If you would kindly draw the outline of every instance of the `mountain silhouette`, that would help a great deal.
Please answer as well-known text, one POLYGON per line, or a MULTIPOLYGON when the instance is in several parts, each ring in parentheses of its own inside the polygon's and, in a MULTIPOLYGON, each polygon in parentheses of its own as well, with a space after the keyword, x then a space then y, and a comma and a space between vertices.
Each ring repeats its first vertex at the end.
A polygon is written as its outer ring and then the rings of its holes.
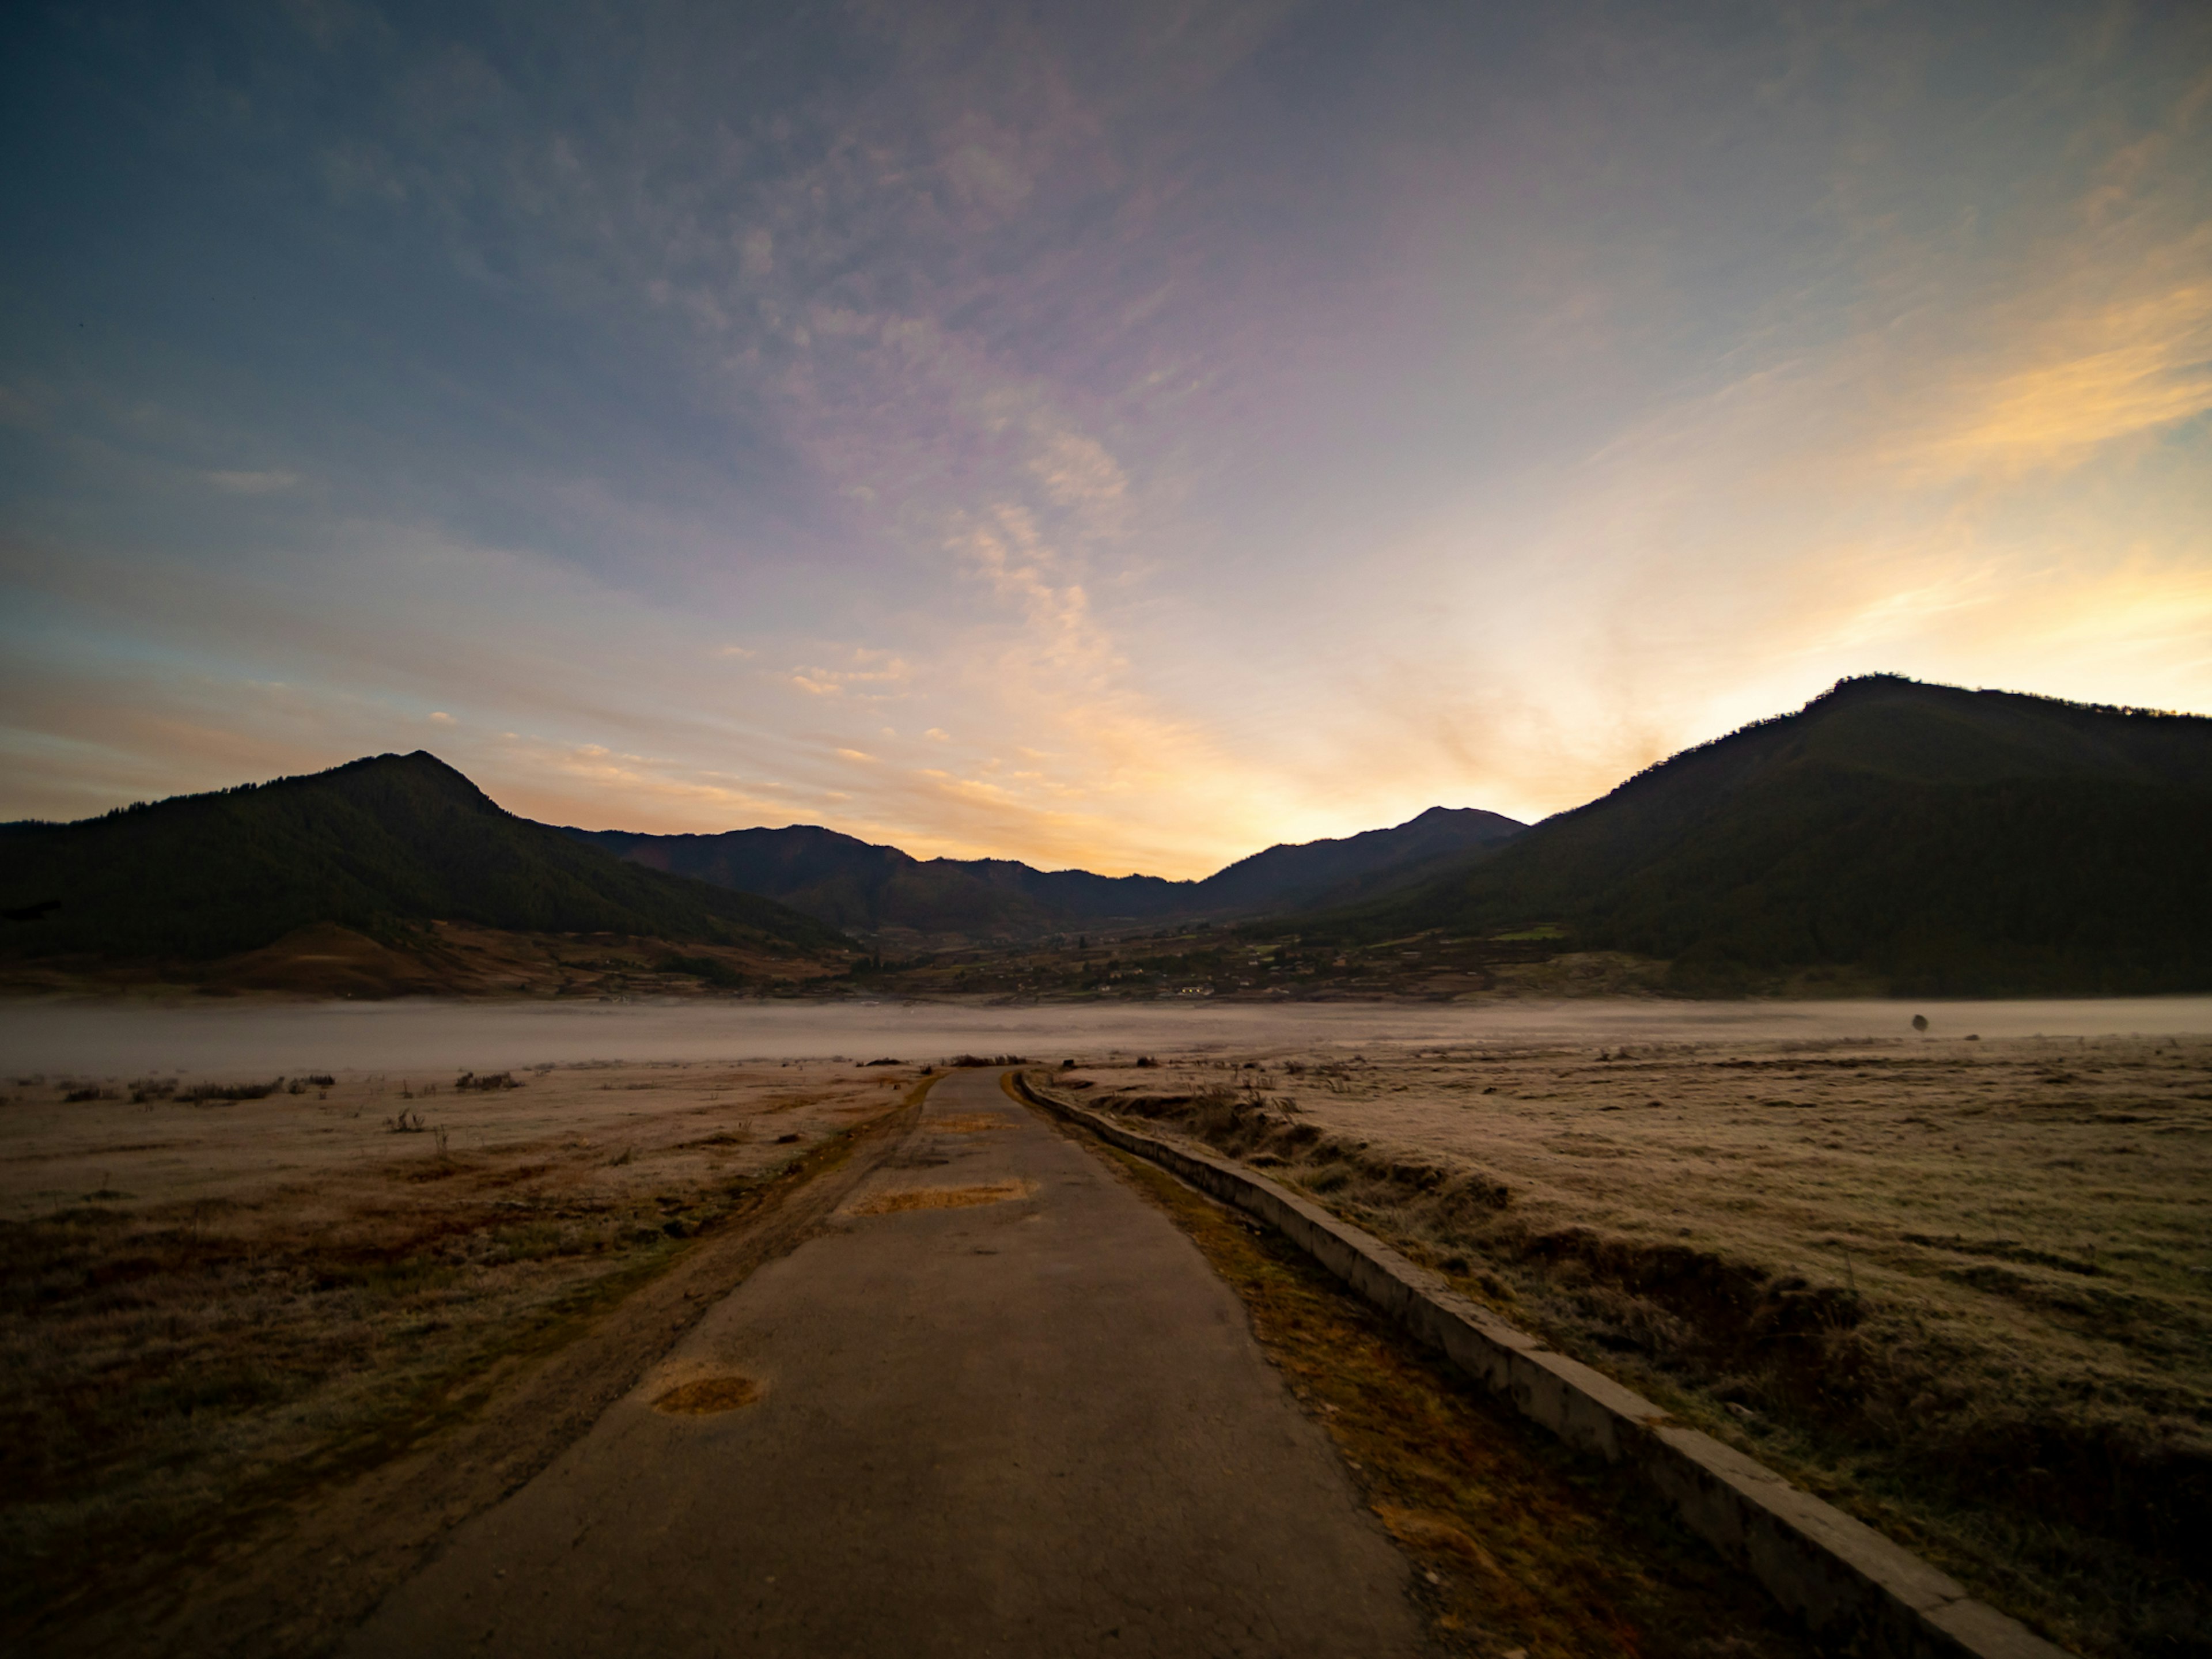
POLYGON ((1371 938, 1436 926, 1498 933, 1553 922, 1584 947, 1622 950, 1671 960, 1682 988, 1727 990, 1777 969, 1834 964, 1867 970, 1912 994, 2175 991, 2212 988, 2212 719, 2085 705, 2016 693, 1971 690, 1875 675, 1845 680, 1807 706, 1672 757, 1589 804, 1543 821, 1489 858, 1462 862, 1414 890, 1316 919, 1315 924, 1371 938))
POLYGON ((704 836, 572 830, 568 833, 638 864, 772 898, 836 927, 861 933, 902 927, 921 933, 1018 937, 1175 920, 1225 918, 1352 901, 1425 878, 1443 860, 1462 860, 1505 842, 1524 828, 1512 819, 1480 810, 1437 807, 1403 824, 1341 838, 1269 848, 1200 881, 1175 881, 1144 875, 1108 877, 1079 870, 1046 871, 1005 860, 923 859, 817 826, 740 830, 704 836))
POLYGON ((443 919, 514 931, 621 933, 808 952, 840 949, 843 941, 817 921, 767 900, 626 863, 556 830, 505 812, 460 773, 425 751, 364 758, 321 773, 131 807, 76 823, 13 823, 0 832, 0 949, 19 955, 204 959, 258 948, 301 927, 330 923, 388 940, 413 923, 443 919))

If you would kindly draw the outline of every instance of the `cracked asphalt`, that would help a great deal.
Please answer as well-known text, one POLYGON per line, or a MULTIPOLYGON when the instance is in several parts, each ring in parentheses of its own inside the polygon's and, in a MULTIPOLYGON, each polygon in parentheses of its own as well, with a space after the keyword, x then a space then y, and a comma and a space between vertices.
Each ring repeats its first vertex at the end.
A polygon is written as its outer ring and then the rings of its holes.
POLYGON ((1408 1567, 1362 1502, 1325 1435, 1302 1414, 1252 1338, 1243 1306, 1173 1224, 1064 1133, 1006 1097, 994 1071, 966 1071, 938 1085, 907 1145, 858 1188, 824 1231, 753 1274, 541 1475, 458 1529, 436 1560, 392 1593, 341 1650, 349 1656, 522 1655, 776 1656, 952 1655, 1270 1656, 1379 1659, 1425 1650, 1408 1567), (695 1415, 654 1408, 675 1389, 694 1401, 752 1402, 695 1415))

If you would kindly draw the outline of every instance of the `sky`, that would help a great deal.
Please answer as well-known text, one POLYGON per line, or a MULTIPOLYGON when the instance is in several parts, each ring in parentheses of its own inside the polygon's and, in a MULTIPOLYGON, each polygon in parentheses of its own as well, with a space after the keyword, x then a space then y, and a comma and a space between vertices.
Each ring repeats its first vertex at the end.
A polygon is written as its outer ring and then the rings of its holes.
POLYGON ((915 852, 1194 877, 1272 843, 1358 832, 1445 804, 1536 818, 1596 796, 1650 762, 1874 671, 2127 705, 2212 712, 2212 9, 2198 4, 1664 4, 1130 0, 1116 4, 603 3, 92 3, 14 7, 0 108, 0 817, 79 818, 125 803, 428 748, 512 810, 555 823, 669 832, 815 823, 915 852))

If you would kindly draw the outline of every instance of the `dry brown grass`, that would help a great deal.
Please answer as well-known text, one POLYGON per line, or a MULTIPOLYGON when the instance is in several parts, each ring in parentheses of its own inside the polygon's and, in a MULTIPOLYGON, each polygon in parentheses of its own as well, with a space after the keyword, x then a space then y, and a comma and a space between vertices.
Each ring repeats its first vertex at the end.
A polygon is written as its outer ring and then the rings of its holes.
POLYGON ((453 1078, 349 1076, 248 1100, 193 1102, 116 1079, 109 1098, 62 1103, 87 1084, 11 1085, 0 1117, 0 1629, 15 1628, 88 1583, 156 1572, 222 1520, 226 1527, 378 1462, 489 1375, 655 1274, 694 1233, 744 1209, 777 1172, 863 1115, 897 1106, 907 1081, 833 1066, 568 1067, 525 1073, 523 1088, 455 1091, 453 1078))
POLYGON ((762 1398, 763 1390, 754 1380, 733 1373, 699 1378, 669 1389, 653 1400, 653 1408, 665 1413, 680 1415, 716 1414, 748 1407, 762 1398))
POLYGON ((956 1187, 905 1188, 878 1193, 854 1202, 848 1212, 858 1216, 877 1216, 906 1212, 976 1206, 1000 1203, 1027 1195, 1035 1190, 1035 1182, 1012 1178, 994 1182, 956 1187))
POLYGON ((2212 1623, 2201 1540, 2212 1532, 2212 1050, 2202 1041, 2069 1040, 1650 1048, 1524 1048, 1348 1060, 1278 1053, 1260 1070, 1222 1061, 1089 1073, 1089 1103, 1161 1121, 1271 1170, 1452 1277, 1463 1289, 1889 1531, 2067 1644, 2099 1655, 2203 1655, 2212 1623))
POLYGON ((933 1133, 975 1133, 1004 1130, 1013 1126, 1006 1117, 984 1113, 949 1115, 933 1118, 929 1126, 933 1133))

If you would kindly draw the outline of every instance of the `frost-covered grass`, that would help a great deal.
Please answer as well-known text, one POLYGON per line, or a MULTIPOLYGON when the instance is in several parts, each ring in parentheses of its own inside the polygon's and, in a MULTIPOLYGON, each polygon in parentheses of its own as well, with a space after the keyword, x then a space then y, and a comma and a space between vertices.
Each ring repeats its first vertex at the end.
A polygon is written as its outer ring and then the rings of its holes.
POLYGON ((744 1206, 763 1182, 825 1137, 896 1104, 912 1073, 773 1065, 582 1066, 523 1073, 519 1088, 456 1090, 453 1076, 342 1075, 233 1101, 115 1079, 85 1100, 86 1079, 9 1079, 0 1113, 0 1629, 14 1629, 88 1588, 140 1583, 215 1536, 235 1537, 322 1482, 371 1467, 463 1408, 486 1376, 650 1276, 702 1227, 744 1206))
POLYGON ((1170 1124, 1285 1176, 1455 1278, 1466 1290, 1901 1538, 2067 1644, 2099 1654, 2199 1654, 2212 1625, 2200 1540, 2212 1533, 2212 1051, 2203 1039, 1927 1039, 1890 1042, 1464 1048, 1360 1059, 1298 1051, 1070 1074, 1092 1103, 1170 1124))

